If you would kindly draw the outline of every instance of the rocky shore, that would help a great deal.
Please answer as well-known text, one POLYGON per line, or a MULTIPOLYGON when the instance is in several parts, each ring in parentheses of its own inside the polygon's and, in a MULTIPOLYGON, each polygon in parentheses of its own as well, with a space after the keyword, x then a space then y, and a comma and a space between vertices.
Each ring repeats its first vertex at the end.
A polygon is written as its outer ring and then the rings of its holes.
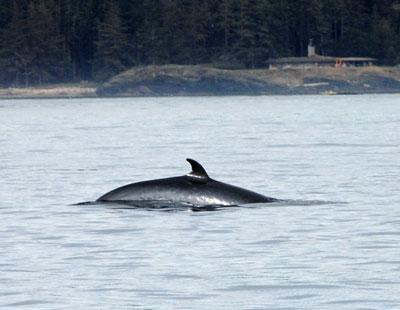
POLYGON ((325 94, 329 95, 344 94, 400 93, 400 67, 384 67, 322 68, 274 70, 263 69, 253 70, 227 70, 204 65, 187 66, 179 65, 166 65, 162 66, 149 66, 133 68, 114 77, 99 86, 94 84, 62 85, 56 85, 44 87, 0 89, 0 98, 71 98, 94 97, 134 97, 157 96, 200 96, 223 95, 286 95, 325 94))
POLYGON ((400 93, 400 68, 394 67, 331 68, 292 69, 280 70, 226 70, 203 66, 190 66, 167 65, 163 66, 151 66, 134 68, 116 76, 99 87, 96 92, 100 96, 157 96, 202 95, 289 95, 312 94, 354 94, 377 93, 400 93))

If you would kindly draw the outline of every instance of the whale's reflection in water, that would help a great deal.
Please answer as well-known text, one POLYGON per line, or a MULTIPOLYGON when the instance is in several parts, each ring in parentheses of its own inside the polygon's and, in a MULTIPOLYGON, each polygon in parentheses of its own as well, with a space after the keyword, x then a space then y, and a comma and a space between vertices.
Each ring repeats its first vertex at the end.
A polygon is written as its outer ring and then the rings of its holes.
POLYGON ((219 211, 242 207, 249 208, 262 208, 269 207, 267 208, 306 206, 312 206, 348 204, 345 202, 314 200, 281 200, 271 203, 257 203, 238 205, 240 204, 226 205, 217 204, 203 205, 194 205, 189 203, 164 200, 122 200, 120 201, 93 201, 83 202, 75 204, 81 206, 85 205, 90 206, 103 206, 112 209, 138 209, 152 211, 174 212, 187 211, 197 212, 214 211, 219 211))

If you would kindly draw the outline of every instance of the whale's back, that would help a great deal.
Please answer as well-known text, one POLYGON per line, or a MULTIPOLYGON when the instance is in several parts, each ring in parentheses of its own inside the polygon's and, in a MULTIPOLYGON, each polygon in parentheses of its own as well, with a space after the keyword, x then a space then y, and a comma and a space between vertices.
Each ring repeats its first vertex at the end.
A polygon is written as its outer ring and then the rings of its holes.
POLYGON ((265 202, 272 202, 277 200, 239 187, 224 183, 208 178, 206 182, 194 179, 189 176, 177 177, 147 181, 129 184, 116 189, 100 197, 97 201, 175 201, 181 203, 186 203, 194 205, 230 205, 265 202))

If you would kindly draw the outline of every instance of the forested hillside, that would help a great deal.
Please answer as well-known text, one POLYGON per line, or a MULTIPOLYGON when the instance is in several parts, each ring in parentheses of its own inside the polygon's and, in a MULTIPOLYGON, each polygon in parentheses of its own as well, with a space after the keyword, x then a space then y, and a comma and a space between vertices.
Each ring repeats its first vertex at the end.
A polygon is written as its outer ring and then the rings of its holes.
POLYGON ((254 68, 263 67, 268 57, 305 56, 308 39, 313 38, 319 54, 337 56, 368 56, 378 58, 382 64, 395 64, 400 62, 400 0, 395 0, 118 0, 0 0, 0 85, 25 86, 44 83, 90 80, 103 80, 133 66, 151 64, 186 64, 213 63, 225 66, 254 68))

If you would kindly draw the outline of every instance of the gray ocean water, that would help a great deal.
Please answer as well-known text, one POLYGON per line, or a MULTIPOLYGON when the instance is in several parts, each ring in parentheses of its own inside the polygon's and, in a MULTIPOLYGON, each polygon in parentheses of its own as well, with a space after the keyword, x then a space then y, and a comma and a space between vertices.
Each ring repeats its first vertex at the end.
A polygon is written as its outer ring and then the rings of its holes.
POLYGON ((225 97, 0 101, 0 307, 24 309, 400 309, 400 95, 395 95, 364 96, 225 97), (78 202, 94 200, 111 189, 130 182, 185 174, 191 169, 185 160, 188 156, 200 161, 213 178, 292 202, 273 206, 265 205, 220 210, 216 212, 125 210, 96 205, 70 205, 78 202))

